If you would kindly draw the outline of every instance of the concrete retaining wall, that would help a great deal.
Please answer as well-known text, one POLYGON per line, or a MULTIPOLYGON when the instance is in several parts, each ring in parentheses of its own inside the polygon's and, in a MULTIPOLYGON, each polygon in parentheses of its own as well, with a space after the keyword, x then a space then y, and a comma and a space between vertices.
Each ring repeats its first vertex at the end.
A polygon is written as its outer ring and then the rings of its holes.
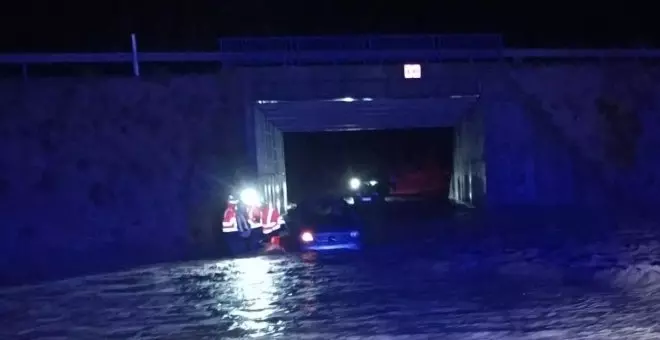
POLYGON ((491 101, 484 105, 485 135, 485 157, 487 169, 487 204, 491 209, 505 206, 524 207, 538 207, 549 208, 582 204, 575 198, 576 184, 575 162, 567 155, 567 149, 557 141, 552 139, 549 132, 544 126, 542 121, 535 122, 533 117, 519 101, 511 100, 504 102, 491 101))
POLYGON ((660 191, 660 158, 658 154, 660 143, 660 105, 658 93, 660 89, 660 66, 632 62, 620 62, 566 65, 523 65, 508 72, 518 82, 519 92, 524 92, 528 102, 534 102, 535 114, 550 117, 546 125, 558 135, 568 149, 574 149, 574 154, 579 155, 593 180, 610 196, 621 204, 652 207, 660 191))
POLYGON ((26 275, 35 278, 103 266, 127 256, 148 261, 181 257, 191 239, 201 243, 211 237, 209 230, 215 214, 223 209, 222 179, 233 154, 240 153, 244 147, 242 133, 238 128, 228 128, 232 111, 226 103, 218 76, 186 76, 173 78, 151 79, 118 78, 114 79, 34 79, 26 82, 7 80, 0 82, 0 134, 2 138, 0 168, 0 272, 5 280, 19 280, 26 275))

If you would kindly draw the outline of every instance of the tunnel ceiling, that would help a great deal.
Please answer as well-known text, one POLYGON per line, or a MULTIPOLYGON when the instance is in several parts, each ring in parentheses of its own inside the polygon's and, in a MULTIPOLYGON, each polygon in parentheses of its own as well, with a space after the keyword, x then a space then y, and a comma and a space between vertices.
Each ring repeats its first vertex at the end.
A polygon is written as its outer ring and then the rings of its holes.
POLYGON ((260 101, 255 104, 258 111, 264 114, 265 119, 284 132, 343 131, 369 129, 419 128, 424 127, 454 126, 464 112, 473 106, 478 98, 473 96, 463 97, 412 99, 346 98, 339 98, 332 100, 293 101, 289 102, 260 101))

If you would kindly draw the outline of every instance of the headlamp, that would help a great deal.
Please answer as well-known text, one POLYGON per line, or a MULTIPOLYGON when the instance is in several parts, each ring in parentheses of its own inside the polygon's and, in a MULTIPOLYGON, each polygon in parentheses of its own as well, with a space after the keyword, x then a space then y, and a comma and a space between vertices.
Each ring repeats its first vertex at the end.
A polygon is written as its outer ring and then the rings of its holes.
POLYGON ((261 203, 261 199, 259 193, 253 188, 246 188, 241 191, 239 196, 242 203, 249 206, 255 206, 260 204, 261 203))
POLYGON ((349 181, 349 188, 352 190, 357 190, 360 188, 361 184, 361 183, 360 179, 356 178, 351 178, 349 181))

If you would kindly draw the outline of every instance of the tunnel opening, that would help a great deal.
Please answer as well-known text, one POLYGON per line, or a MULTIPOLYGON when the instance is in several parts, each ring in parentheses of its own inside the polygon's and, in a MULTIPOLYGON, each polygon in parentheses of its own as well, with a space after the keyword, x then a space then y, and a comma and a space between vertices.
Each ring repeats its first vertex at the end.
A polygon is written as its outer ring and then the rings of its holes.
POLYGON ((353 177, 365 182, 374 181, 387 185, 387 190, 379 192, 389 199, 431 198, 477 205, 485 192, 485 162, 483 156, 482 116, 477 109, 479 95, 465 96, 420 98, 350 98, 291 101, 257 100, 252 107, 257 168, 260 183, 263 187, 265 201, 283 211, 293 201, 326 195, 349 195, 348 181, 353 177), (481 185, 484 190, 474 190, 481 185))
POLYGON ((285 160, 284 135, 291 133, 332 132, 453 127, 455 150, 452 162, 453 167, 447 197, 476 204, 485 194, 485 166, 483 147, 483 116, 480 107, 484 71, 480 61, 498 60, 503 45, 500 35, 458 35, 454 36, 305 37, 285 38, 224 38, 220 40, 224 76, 232 109, 239 120, 245 117, 247 158, 256 170, 259 185, 263 188, 265 201, 281 209, 287 207, 289 199, 289 176, 285 160))

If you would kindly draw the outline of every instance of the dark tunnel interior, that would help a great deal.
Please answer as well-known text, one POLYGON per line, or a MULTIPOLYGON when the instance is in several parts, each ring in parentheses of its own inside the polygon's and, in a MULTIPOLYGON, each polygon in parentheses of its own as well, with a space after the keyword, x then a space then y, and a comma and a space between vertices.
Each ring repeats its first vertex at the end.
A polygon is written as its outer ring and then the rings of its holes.
POLYGON ((434 178, 432 180, 441 182, 442 195, 447 196, 453 157, 453 128, 449 127, 436 128, 399 129, 393 130, 369 130, 342 132, 284 133, 285 158, 290 200, 294 202, 317 195, 334 194, 346 189, 348 178, 353 176, 362 177, 374 176, 381 178, 399 179, 394 189, 402 192, 418 190, 410 178, 418 174, 434 178))

